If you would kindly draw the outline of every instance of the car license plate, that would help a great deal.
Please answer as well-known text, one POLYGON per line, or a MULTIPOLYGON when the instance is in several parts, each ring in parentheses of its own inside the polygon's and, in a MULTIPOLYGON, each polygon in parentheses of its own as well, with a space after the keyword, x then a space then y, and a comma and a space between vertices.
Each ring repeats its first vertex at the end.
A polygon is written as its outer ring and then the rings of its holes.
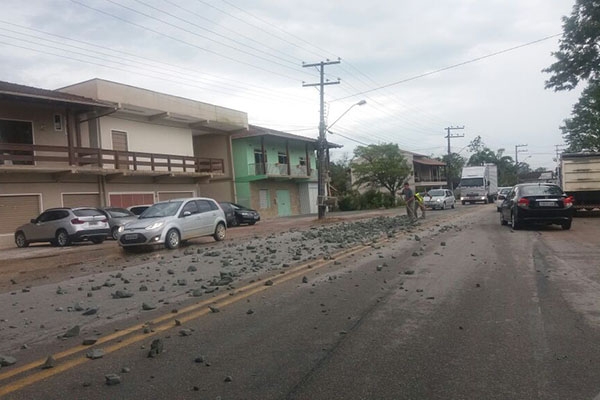
POLYGON ((549 201, 551 202, 546 201, 537 202, 540 207, 554 207, 556 206, 556 202, 549 201))
POLYGON ((90 221, 89 220, 88 225, 96 225, 99 223, 96 221, 90 221))
POLYGON ((126 234, 125 236, 125 240, 133 240, 137 239, 137 234, 126 234))

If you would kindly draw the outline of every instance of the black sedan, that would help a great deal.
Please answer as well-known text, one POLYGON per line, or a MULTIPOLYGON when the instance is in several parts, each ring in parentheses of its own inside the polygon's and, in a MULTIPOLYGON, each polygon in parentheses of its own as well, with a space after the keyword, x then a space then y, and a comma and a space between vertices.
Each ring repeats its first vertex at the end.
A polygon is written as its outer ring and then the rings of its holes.
POLYGON ((574 213, 573 202, 572 198, 567 196, 558 185, 542 183, 517 184, 507 195, 500 207, 500 221, 502 225, 507 225, 509 222, 514 230, 519 229, 526 223, 544 224, 556 224, 567 230, 571 228, 572 220, 574 213))
POLYGON ((235 203, 227 202, 221 202, 219 203, 225 214, 228 227, 237 226, 241 224, 246 224, 253 225, 260 220, 260 214, 254 210, 235 203))

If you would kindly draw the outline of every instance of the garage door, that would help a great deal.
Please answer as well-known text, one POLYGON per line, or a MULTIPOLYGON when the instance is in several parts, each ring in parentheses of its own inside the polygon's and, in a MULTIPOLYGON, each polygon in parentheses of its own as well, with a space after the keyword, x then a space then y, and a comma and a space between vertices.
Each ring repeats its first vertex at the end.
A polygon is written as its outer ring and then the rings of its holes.
POLYGON ((138 205, 154 204, 154 193, 120 193, 118 194, 109 194, 109 202, 110 206, 115 207, 119 207, 126 208, 131 206, 138 205))
POLYGON ((158 197, 159 201, 164 201, 178 198, 195 197, 193 192, 189 191, 191 192, 158 192, 158 197))
POLYGON ((39 195, 21 195, 17 196, 0 196, 0 221, 3 221, 0 225, 0 234, 13 233, 17 227, 26 223, 31 219, 37 217, 40 213, 40 200, 39 195))
POLYGON ((101 207, 99 194, 63 194, 63 207, 83 207, 85 206, 90 207, 101 207))

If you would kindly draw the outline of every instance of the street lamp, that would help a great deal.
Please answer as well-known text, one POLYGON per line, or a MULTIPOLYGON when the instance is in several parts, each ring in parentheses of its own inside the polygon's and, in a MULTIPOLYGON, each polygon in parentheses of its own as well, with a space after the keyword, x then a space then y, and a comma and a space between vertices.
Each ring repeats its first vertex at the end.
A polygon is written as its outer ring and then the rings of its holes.
POLYGON ((321 119, 317 153, 319 170, 318 173, 318 219, 323 219, 325 216, 326 206, 325 202, 326 198, 326 182, 328 175, 328 166, 329 158, 325 156, 328 149, 326 137, 326 132, 355 106, 361 106, 367 103, 365 100, 361 100, 354 104, 353 104, 345 111, 332 123, 328 126, 325 126, 323 118, 321 119))

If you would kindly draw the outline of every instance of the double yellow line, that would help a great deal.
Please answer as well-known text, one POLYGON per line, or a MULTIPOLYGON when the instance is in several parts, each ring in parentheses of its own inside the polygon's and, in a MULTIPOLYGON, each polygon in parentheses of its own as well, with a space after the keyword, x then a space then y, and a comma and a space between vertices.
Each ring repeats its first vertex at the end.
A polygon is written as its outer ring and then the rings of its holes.
MULTIPOLYGON (((56 361, 84 352, 95 346, 109 343, 121 339, 113 344, 103 348, 105 354, 109 354, 175 327, 174 320, 184 323, 197 319, 211 312, 208 306, 223 307, 237 302, 268 289, 270 286, 265 285, 266 279, 251 283, 233 292, 227 292, 183 308, 177 313, 170 313, 162 315, 150 321, 152 332, 146 334, 141 332, 149 323, 138 324, 103 337, 99 338, 93 346, 78 345, 53 355, 56 361)), ((58 363, 55 367, 37 371, 0 387, 0 397, 68 370, 91 360, 82 355, 58 363)), ((336 259, 344 258, 363 251, 371 247, 370 245, 357 245, 334 254, 333 258, 327 260, 323 259, 312 262, 306 262, 291 268, 287 272, 269 278, 274 285, 281 284, 314 270, 330 265, 336 259)), ((46 360, 40 359, 0 374, 0 382, 24 373, 30 372, 41 368, 46 360)))

